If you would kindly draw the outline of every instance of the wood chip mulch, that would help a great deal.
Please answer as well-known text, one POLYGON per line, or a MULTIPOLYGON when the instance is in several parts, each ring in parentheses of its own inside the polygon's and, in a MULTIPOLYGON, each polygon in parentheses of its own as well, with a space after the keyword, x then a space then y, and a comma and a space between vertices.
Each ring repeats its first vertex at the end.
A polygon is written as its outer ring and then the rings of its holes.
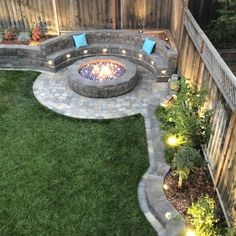
POLYGON ((215 191, 214 192, 214 188, 209 171, 206 167, 202 167, 195 170, 191 172, 189 178, 183 182, 182 190, 178 188, 178 178, 173 176, 173 172, 171 171, 166 175, 164 183, 168 186, 168 190, 164 190, 167 198, 173 205, 182 215, 186 216, 187 212, 187 208, 193 203, 197 201, 200 196, 205 196, 206 194, 215 199, 217 210, 217 215, 220 219, 220 224, 224 224, 225 220, 215 191))

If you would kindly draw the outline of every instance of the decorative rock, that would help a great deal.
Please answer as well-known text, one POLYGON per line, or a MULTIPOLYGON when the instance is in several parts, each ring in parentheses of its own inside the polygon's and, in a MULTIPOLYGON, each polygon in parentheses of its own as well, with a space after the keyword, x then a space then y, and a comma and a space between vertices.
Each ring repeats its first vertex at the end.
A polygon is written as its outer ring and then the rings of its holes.
POLYGON ((28 32, 20 32, 18 36, 17 35, 17 40, 24 42, 28 42, 26 41, 30 40, 30 36, 28 32))

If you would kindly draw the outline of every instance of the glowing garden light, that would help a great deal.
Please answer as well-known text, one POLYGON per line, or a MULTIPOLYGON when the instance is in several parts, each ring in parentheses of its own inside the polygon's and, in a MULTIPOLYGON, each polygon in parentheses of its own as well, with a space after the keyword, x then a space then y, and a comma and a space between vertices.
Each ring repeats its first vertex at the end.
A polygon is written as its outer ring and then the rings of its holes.
POLYGON ((177 146, 178 145, 178 141, 176 137, 177 136, 169 136, 167 140, 167 144, 170 146, 177 146))
POLYGON ((52 59, 51 61, 50 59, 48 62, 48 66, 49 64, 51 66, 53 63, 52 59))
POLYGON ((167 220, 171 220, 172 218, 172 213, 171 212, 167 212, 165 213, 165 217, 167 220))
POLYGON ((122 54, 126 54, 126 50, 122 50, 122 54))
POLYGON ((187 229, 186 234, 186 236, 196 236, 196 234, 193 230, 189 229, 187 229))
POLYGON ((68 59, 72 56, 69 54, 67 54, 66 57, 68 59))
POLYGON ((163 187, 164 190, 168 190, 169 188, 170 187, 166 184, 164 184, 163 187))
POLYGON ((167 70, 161 70, 161 74, 164 75, 167 73, 167 70))
POLYGON ((88 50, 84 50, 83 53, 86 54, 88 53, 88 50))
POLYGON ((105 53, 109 50, 107 48, 103 48, 102 51, 104 53, 105 53))
POLYGON ((141 60, 143 56, 144 55, 140 54, 138 55, 141 60))

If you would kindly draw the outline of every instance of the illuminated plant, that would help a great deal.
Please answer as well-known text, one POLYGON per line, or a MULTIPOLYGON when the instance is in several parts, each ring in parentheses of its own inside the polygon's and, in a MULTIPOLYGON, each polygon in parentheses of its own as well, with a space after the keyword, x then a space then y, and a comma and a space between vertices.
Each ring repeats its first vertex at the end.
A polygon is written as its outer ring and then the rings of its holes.
POLYGON ((215 210, 215 202, 213 198, 210 198, 207 194, 206 196, 200 197, 196 203, 192 204, 192 206, 188 208, 188 215, 190 215, 191 219, 190 218, 190 223, 194 228, 196 232, 196 235, 207 236, 214 236, 221 235, 217 232, 219 231, 215 225, 218 221, 215 210))
POLYGON ((187 179, 191 170, 202 165, 203 165, 204 161, 199 151, 196 150, 190 147, 181 147, 178 152, 174 154, 174 157, 172 161, 172 166, 174 175, 178 177, 178 187, 181 188, 183 183, 183 181, 187 179))
POLYGON ((171 162, 174 154, 181 146, 186 145, 190 146, 196 149, 201 149, 201 145, 207 144, 211 133, 211 123, 210 121, 213 113, 209 110, 204 108, 204 104, 206 101, 206 91, 203 89, 198 90, 197 88, 189 84, 185 78, 180 79, 181 89, 176 95, 165 107, 159 106, 156 110, 156 114, 158 118, 161 122, 161 127, 166 131, 164 135, 163 141, 167 144, 166 149, 166 153, 167 161, 171 162), (174 146, 168 145, 167 138, 175 133, 177 137, 181 137, 181 142, 178 146, 174 146))

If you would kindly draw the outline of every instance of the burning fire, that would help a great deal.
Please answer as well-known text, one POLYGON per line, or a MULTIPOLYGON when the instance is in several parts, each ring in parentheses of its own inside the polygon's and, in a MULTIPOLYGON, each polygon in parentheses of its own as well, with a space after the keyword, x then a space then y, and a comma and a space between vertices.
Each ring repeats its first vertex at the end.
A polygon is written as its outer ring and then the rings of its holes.
POLYGON ((80 69, 79 73, 84 77, 91 80, 96 80, 100 81, 105 80, 112 80, 117 78, 123 75, 125 72, 126 71, 124 67, 118 64, 111 62, 105 61, 101 61, 103 62, 92 63, 87 65, 80 69))

